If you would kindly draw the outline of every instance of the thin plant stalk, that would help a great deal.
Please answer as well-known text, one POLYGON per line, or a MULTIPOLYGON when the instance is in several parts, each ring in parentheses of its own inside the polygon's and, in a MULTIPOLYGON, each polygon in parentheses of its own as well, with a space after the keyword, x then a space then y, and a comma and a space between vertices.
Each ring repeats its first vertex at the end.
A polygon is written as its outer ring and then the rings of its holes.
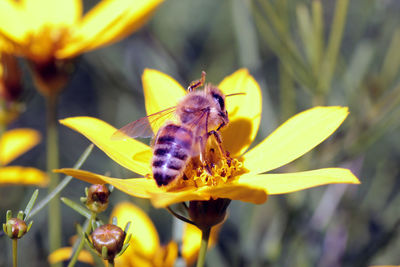
POLYGON ((202 237, 201 244, 198 257, 197 263, 196 267, 203 267, 204 265, 207 251, 211 228, 205 228, 207 229, 202 229, 202 237))
MULTIPOLYGON (((46 97, 47 111, 46 129, 47 131, 47 173, 50 178, 50 184, 49 182, 48 192, 51 193, 55 189, 59 182, 59 174, 51 172, 54 169, 58 169, 59 165, 59 152, 58 141, 57 118, 57 108, 58 98, 57 94, 51 94, 46 97)), ((49 233, 49 244, 50 252, 53 252, 61 246, 61 220, 60 203, 57 196, 51 200, 49 204, 49 213, 48 217, 49 233)), ((59 263, 52 266, 61 266, 59 263)))
MULTIPOLYGON (((84 238, 83 233, 80 239, 78 246, 76 250, 75 250, 70 262, 69 261, 68 267, 73 267, 75 264, 78 258, 80 252, 83 248, 84 244, 84 238)), ((97 214, 95 212, 91 212, 91 215, 84 230, 87 235, 89 235, 91 230, 92 225, 92 221, 95 219, 97 214)))
POLYGON ((108 267, 114 267, 115 266, 114 261, 114 259, 110 259, 112 260, 108 260, 108 267))
POLYGON ((13 267, 17 267, 17 249, 18 239, 14 238, 16 239, 12 239, 12 243, 13 259, 13 267))
MULTIPOLYGON (((43 208, 57 195, 64 189, 73 178, 72 176, 66 176, 57 186, 53 191, 44 198, 34 207, 30 213, 30 214, 25 218, 28 219, 36 214, 43 208)), ((86 160, 92 151, 94 146, 93 144, 90 144, 85 150, 73 167, 75 169, 79 169, 83 164, 86 160)))

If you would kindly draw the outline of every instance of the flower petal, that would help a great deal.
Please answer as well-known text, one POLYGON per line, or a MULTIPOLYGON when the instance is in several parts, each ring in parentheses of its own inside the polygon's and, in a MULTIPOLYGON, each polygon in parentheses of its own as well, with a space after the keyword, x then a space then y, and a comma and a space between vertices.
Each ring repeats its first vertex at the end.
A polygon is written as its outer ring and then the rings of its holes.
POLYGON ((14 1, 0 1, 0 35, 4 35, 5 38, 17 43, 23 43, 26 41, 27 33, 30 29, 30 24, 26 22, 25 14, 24 10, 21 8, 21 4, 14 1))
POLYGON ((44 27, 53 27, 53 29, 50 28, 49 30, 53 30, 59 28, 62 26, 68 26, 73 24, 81 17, 82 11, 82 4, 81 0, 56 1, 50 0, 23 0, 29 21, 29 22, 36 26, 35 28, 39 30, 44 27))
POLYGON ((226 77, 218 86, 226 95, 237 93, 246 93, 242 95, 227 97, 226 102, 227 109, 229 116, 230 122, 227 127, 223 128, 221 131, 224 143, 224 147, 234 156, 238 156, 246 151, 256 136, 260 124, 262 104, 261 90, 258 84, 250 74, 247 69, 240 69, 231 75, 226 77))
MULTIPOLYGON (((60 248, 53 252, 48 256, 48 260, 50 264, 54 264, 60 262, 69 260, 71 256, 73 251, 72 247, 62 247, 64 248, 60 248)), ((92 265, 94 264, 94 262, 92 256, 89 252, 85 250, 81 250, 78 256, 78 261, 92 265)))
POLYGON ((331 106, 333 107, 316 107, 300 113, 291 118, 277 129, 263 141, 244 155, 245 160, 244 165, 252 174, 257 173, 262 173, 282 166, 298 158, 319 144, 331 135, 340 125, 348 115, 348 109, 344 107, 331 106))
POLYGON ((163 0, 144 0, 140 1, 120 0, 107 1, 103 0, 92 9, 84 16, 80 25, 76 32, 72 33, 71 40, 65 48, 57 53, 57 57, 65 58, 66 57, 71 57, 77 54, 98 48, 121 39, 140 28, 147 20, 163 0))
POLYGON ((225 184, 218 186, 205 186, 198 188, 188 188, 184 191, 174 192, 148 192, 151 196, 151 201, 154 207, 159 208, 166 207, 173 204, 182 202, 186 201, 199 200, 206 200, 220 198, 227 198, 233 200, 240 200, 246 202, 250 202, 256 204, 261 204, 267 200, 267 195, 263 189, 260 189, 254 186, 241 185, 237 184, 225 184))
POLYGON ((41 138, 39 132, 32 129, 19 128, 21 129, 15 129, 7 131, 1 136, 0 141, 0 164, 4 166, 33 147, 39 143, 41 138))
POLYGON ((127 222, 131 221, 130 227, 128 233, 132 233, 131 244, 127 251, 120 257, 126 257, 130 258, 134 256, 133 254, 133 250, 138 251, 145 257, 150 259, 155 256, 160 246, 160 243, 157 231, 154 225, 151 220, 145 212, 135 205, 127 202, 123 202, 114 207, 110 218, 117 217, 119 225, 123 230, 127 222))
POLYGON ((0 168, 0 185, 37 185, 43 187, 47 185, 49 181, 48 176, 43 172, 35 168, 28 167, 14 166, 4 167, 0 168))
POLYGON ((150 173, 150 161, 152 154, 150 147, 134 139, 130 138, 122 140, 112 140, 111 137, 117 130, 105 122, 95 118, 89 117, 73 117, 61 120, 60 123, 71 128, 87 137, 91 141, 102 150, 111 158, 122 166, 136 173, 143 175, 150 173))
MULTIPOLYGON (((163 110, 173 107, 177 105, 179 101, 186 93, 182 86, 176 81, 168 75, 156 70, 150 69, 145 69, 142 77, 142 81, 145 99, 145 103, 147 115, 150 115, 163 110)), ((171 117, 165 116, 165 117, 158 119, 156 124, 152 124, 153 129, 155 133, 157 132, 159 127, 168 119, 172 119, 171 117)))
POLYGON ((206 186, 198 188, 187 188, 183 191, 166 192, 164 189, 158 187, 153 179, 145 178, 120 179, 116 178, 112 178, 97 174, 85 171, 65 168, 53 171, 66 174, 90 183, 107 183, 112 185, 119 190, 136 197, 145 198, 150 198, 155 208, 159 208, 168 206, 172 204, 192 200, 208 200, 211 198, 226 198, 259 204, 264 203, 267 199, 267 195, 264 189, 252 185, 228 184, 217 186, 206 186))
POLYGON ((164 192, 159 188, 158 188, 154 180, 146 178, 140 178, 124 179, 112 178, 105 176, 85 171, 73 169, 65 168, 63 169, 54 170, 54 172, 61 173, 72 176, 81 180, 94 184, 103 184, 107 183, 112 185, 118 189, 130 195, 142 198, 150 198, 152 193, 159 193, 164 192))
POLYGON ((322 185, 340 183, 360 184, 360 181, 352 174, 350 170, 341 168, 325 168, 323 169, 318 169, 309 171, 290 173, 269 174, 249 175, 248 174, 243 176, 238 179, 237 183, 241 185, 245 185, 254 187, 263 188, 269 195, 284 194, 322 185))

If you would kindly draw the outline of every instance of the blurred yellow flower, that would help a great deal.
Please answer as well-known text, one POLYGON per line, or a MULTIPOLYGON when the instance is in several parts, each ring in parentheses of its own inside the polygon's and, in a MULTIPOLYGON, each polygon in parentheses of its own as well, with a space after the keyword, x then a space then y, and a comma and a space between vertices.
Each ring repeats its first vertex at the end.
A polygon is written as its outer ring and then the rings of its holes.
POLYGON ((80 54, 109 44, 125 37, 142 26, 151 15, 162 0, 144 0, 140 1, 122 0, 103 0, 83 15, 82 0, 67 0, 63 1, 45 0, 0 0, 0 37, 4 38, 9 46, 12 53, 24 56, 35 62, 45 62, 55 59, 73 58, 80 54))
MULTIPOLYGON (((128 249, 119 257, 115 258, 115 265, 118 266, 167 267, 172 267, 177 259, 178 255, 178 244, 172 241, 165 245, 161 245, 157 231, 151 220, 145 212, 135 205, 127 202, 123 202, 118 204, 112 211, 110 218, 117 217, 118 225, 123 228, 127 222, 132 222, 128 231, 132 235, 128 249)), ((198 254, 201 237, 201 231, 196 227, 189 224, 185 224, 184 233, 182 243, 182 255, 188 266, 192 265, 196 259, 198 254)), ((58 249, 49 256, 49 262, 54 263, 67 260, 71 257, 72 247, 58 249)), ((79 260, 93 265, 93 260, 87 251, 81 251, 79 260)), ((210 246, 214 245, 216 241, 218 230, 217 226, 211 232, 210 246)))
MULTIPOLYGON (((72 247, 62 247, 51 253, 48 257, 48 262, 51 264, 55 264, 55 263, 67 260, 71 257, 72 251, 73 253, 72 247)), ((83 250, 79 253, 78 257, 78 261, 93 265, 94 263, 92 256, 89 251, 83 250)))
POLYGON ((16 158, 24 153, 40 142, 40 135, 37 131, 30 129, 20 129, 15 129, 7 131, 0 137, 0 184, 3 185, 15 184, 22 185, 33 185, 46 186, 48 183, 48 178, 45 173, 35 168, 18 166, 5 166, 16 158))
MULTIPOLYGON (((193 176, 176 188, 167 191, 157 186, 151 175, 150 163, 152 155, 150 147, 134 139, 112 140, 111 137, 116 129, 100 120, 88 117, 78 117, 63 119, 61 123, 83 134, 115 161, 121 165, 146 178, 121 179, 108 177, 81 170, 63 169, 56 171, 70 175, 90 183, 109 183, 125 193, 138 197, 150 199, 155 207, 165 207, 172 204, 186 201, 218 199, 219 198, 237 200, 260 204, 266 201, 268 195, 283 194, 331 183, 349 183, 358 184, 359 180, 347 169, 339 168, 327 168, 301 172, 264 174, 278 168, 298 158, 316 146, 331 135, 340 125, 347 116, 348 110, 344 107, 316 107, 298 114, 291 118, 255 147, 246 152, 254 139, 259 127, 261 112, 261 92, 257 83, 247 70, 241 69, 224 79, 218 86, 225 94, 244 92, 245 95, 228 98, 226 103, 231 123, 222 131, 223 145, 233 158, 231 165, 224 160, 213 169, 213 178, 203 169, 199 175, 193 170, 193 176)), ((175 105, 186 91, 174 80, 167 75, 154 70, 145 70, 143 80, 146 108, 148 115, 175 105)))

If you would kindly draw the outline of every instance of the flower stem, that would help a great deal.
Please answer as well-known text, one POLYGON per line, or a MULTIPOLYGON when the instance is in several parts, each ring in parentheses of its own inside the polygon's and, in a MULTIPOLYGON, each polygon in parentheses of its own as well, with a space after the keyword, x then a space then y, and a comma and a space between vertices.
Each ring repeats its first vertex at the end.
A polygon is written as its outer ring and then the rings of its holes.
MULTIPOLYGON (((64 189, 73 178, 72 176, 66 176, 57 186, 53 191, 44 198, 34 207, 30 213, 26 218, 26 220, 38 213, 41 209, 45 207, 50 201, 64 189)), ((94 146, 93 144, 90 144, 85 150, 73 167, 75 169, 79 169, 83 164, 86 160, 92 151, 94 146)))
POLYGON ((14 238, 13 240, 12 238, 12 242, 13 258, 13 267, 17 267, 17 245, 18 239, 14 238))
MULTIPOLYGON (((47 111, 47 119, 46 123, 47 137, 47 173, 50 178, 50 181, 48 191, 50 193, 54 190, 59 182, 59 178, 58 174, 52 172, 53 169, 57 169, 59 164, 58 132, 57 129, 57 104, 58 100, 57 94, 51 94, 46 97, 47 111)), ((49 208, 48 222, 49 226, 49 244, 50 252, 53 252, 61 246, 61 220, 60 203, 57 196, 49 202, 49 208)), ((62 266, 59 263, 52 266, 62 266)))
MULTIPOLYGON (((84 236, 82 233, 82 235, 79 241, 78 241, 79 243, 76 249, 75 251, 74 249, 74 253, 71 260, 68 265, 68 267, 73 267, 75 264, 82 249, 84 245, 84 236)), ((95 212, 91 212, 91 215, 84 230, 87 235, 89 235, 91 230, 92 222, 96 217, 96 213, 95 212)))
POLYGON ((114 260, 115 259, 110 259, 112 260, 108 260, 108 267, 115 267, 114 260))
POLYGON ((202 229, 202 237, 201 244, 198 257, 197 263, 196 267, 203 267, 205 262, 206 254, 208 246, 209 239, 210 233, 211 228, 205 228, 207 229, 202 229))

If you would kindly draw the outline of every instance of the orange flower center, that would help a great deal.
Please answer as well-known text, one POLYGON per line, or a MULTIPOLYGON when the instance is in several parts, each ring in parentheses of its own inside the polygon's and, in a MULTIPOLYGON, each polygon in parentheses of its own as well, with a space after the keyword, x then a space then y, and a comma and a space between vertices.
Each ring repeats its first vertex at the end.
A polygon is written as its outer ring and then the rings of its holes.
POLYGON ((192 188, 197 188, 205 186, 217 186, 221 184, 229 183, 233 181, 243 174, 249 172, 244 168, 242 160, 237 159, 227 158, 223 157, 215 163, 201 164, 197 158, 192 159, 186 168, 183 177, 174 183, 166 187, 166 191, 179 191, 183 189, 192 188))
POLYGON ((38 31, 29 33, 27 44, 26 47, 21 47, 27 51, 21 51, 26 55, 33 61, 39 63, 47 62, 54 57, 55 52, 59 49, 64 45, 65 39, 69 33, 69 29, 61 25, 57 27, 51 25, 41 27, 38 31))

